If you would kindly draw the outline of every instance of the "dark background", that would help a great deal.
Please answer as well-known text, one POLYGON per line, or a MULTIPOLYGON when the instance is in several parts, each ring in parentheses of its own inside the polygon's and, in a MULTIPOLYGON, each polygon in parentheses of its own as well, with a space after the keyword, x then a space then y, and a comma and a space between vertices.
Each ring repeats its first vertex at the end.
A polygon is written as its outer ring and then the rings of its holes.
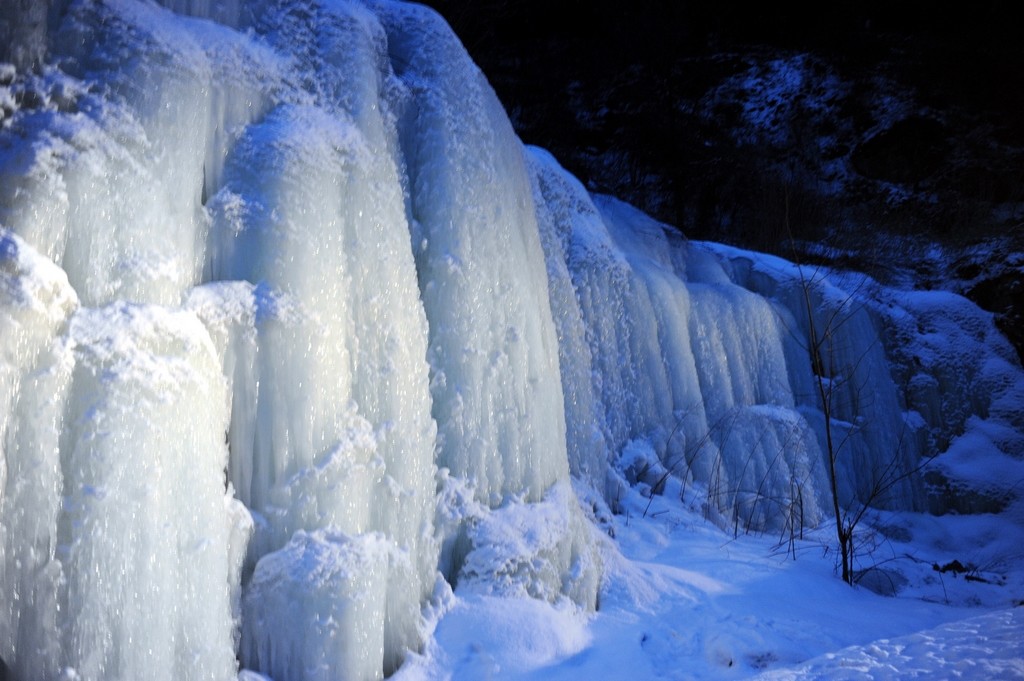
MULTIPOLYGON (((751 9, 738 3, 485 0, 476 2, 428 1, 445 16, 498 93, 524 142, 545 146, 593 189, 630 197, 658 217, 700 235, 718 234, 723 226, 711 208, 717 201, 709 184, 721 185, 730 176, 776 175, 769 169, 783 156, 806 179, 813 180, 820 151, 812 147, 822 122, 791 111, 791 128, 809 128, 789 145, 741 144, 730 139, 732 131, 741 124, 727 106, 701 112, 700 100, 752 65, 795 54, 814 55, 818 67, 841 79, 848 89, 826 116, 844 132, 838 156, 848 155, 853 174, 949 195, 949 200, 1021 200, 1016 186, 1024 184, 1018 154, 1024 144, 1024 50, 1024 36, 1010 16, 1010 4, 996 2, 975 3, 972 7, 939 11, 922 2, 843 3, 815 12, 805 8, 761 6, 751 9), (915 116, 873 146, 866 143, 888 129, 873 111, 884 88, 902 93, 915 116), (607 168, 609 153, 636 168, 620 177, 607 168), (644 189, 636 179, 657 174, 657 186, 644 189), (938 177, 952 163, 964 170, 955 177, 938 177)), ((968 227, 984 229, 976 217, 955 219, 946 211, 907 211, 886 227, 940 233, 968 227)), ((742 201, 738 185, 727 193, 731 202, 742 201)), ((736 226, 735 240, 757 239, 736 226)))

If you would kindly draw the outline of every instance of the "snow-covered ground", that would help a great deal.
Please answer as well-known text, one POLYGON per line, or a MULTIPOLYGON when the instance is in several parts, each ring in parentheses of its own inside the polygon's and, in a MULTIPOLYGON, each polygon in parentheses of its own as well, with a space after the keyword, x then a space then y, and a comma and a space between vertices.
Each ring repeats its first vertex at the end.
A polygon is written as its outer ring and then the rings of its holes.
POLYGON ((648 507, 648 499, 636 495, 627 501, 628 513, 613 518, 614 539, 606 535, 602 542, 605 573, 598 612, 586 613, 568 603, 558 604, 446 592, 438 600, 434 635, 422 655, 412 656, 394 678, 398 681, 453 679, 819 679, 959 678, 970 679, 1024 679, 1024 561, 962 574, 934 570, 956 559, 968 560, 949 543, 949 537, 1005 534, 1019 542, 1024 539, 1020 524, 995 516, 901 515, 904 542, 883 538, 872 529, 876 546, 863 563, 900 571, 908 580, 896 597, 882 596, 861 585, 851 588, 838 579, 833 538, 827 526, 790 544, 789 537, 728 534, 707 522, 693 506, 700 496, 687 492, 683 502, 671 490, 648 507))

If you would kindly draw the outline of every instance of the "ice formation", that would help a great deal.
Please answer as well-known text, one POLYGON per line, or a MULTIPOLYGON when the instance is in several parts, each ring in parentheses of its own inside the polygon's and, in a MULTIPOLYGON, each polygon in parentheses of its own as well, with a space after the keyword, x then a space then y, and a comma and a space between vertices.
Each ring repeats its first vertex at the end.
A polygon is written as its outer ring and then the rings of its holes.
POLYGON ((913 475, 875 496, 880 476, 914 470, 922 447, 956 430, 932 387, 949 382, 949 365, 930 384, 927 366, 913 378, 916 412, 905 414, 876 318, 859 298, 789 264, 687 240, 622 203, 589 193, 542 150, 522 147, 489 85, 441 18, 422 6, 379 1, 236 2, 111 0, 34 6, 0 27, 9 64, 0 64, 0 589, 0 660, 15 678, 232 679, 242 667, 285 680, 382 678, 423 642, 421 610, 441 578, 466 591, 596 605, 601 568, 579 495, 600 515, 629 484, 657 494, 669 475, 705 490, 707 516, 725 525, 776 529, 825 520, 828 496, 819 387, 826 384, 846 450, 840 463, 842 500, 920 508, 924 493, 913 475), (810 331, 829 332, 827 375, 813 375, 810 331))

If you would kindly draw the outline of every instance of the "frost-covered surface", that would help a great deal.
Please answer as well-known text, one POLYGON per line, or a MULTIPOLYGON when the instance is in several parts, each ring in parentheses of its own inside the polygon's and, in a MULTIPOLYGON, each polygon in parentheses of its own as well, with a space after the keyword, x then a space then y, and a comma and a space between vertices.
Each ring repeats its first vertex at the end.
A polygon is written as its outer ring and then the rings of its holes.
POLYGON ((763 674, 758 679, 810 679, 835 675, 838 668, 847 679, 945 678, 991 678, 1014 679, 1024 677, 1024 646, 1020 641, 1021 630, 1024 625, 1024 611, 1017 608, 974 617, 891 639, 883 639, 864 646, 855 646, 825 655, 790 670, 781 670, 763 674))
POLYGON ((904 291, 709 243, 690 242, 619 200, 591 195, 546 152, 521 146, 488 83, 437 14, 417 5, 374 1, 232 2, 110 0, 54 6, 46 39, 0 71, 0 590, 0 660, 14 678, 376 679, 392 673, 430 678, 541 675, 702 677, 795 665, 845 646, 921 631, 929 618, 960 619, 967 604, 998 609, 1020 597, 1023 372, 988 316, 959 296, 904 291), (827 435, 836 434, 839 502, 866 520, 858 527, 854 568, 862 586, 901 597, 886 601, 834 579, 827 435), (964 588, 946 589, 945 574, 961 575, 964 588), (855 618, 828 620, 839 607, 855 618), (46 54, 38 71, 23 63, 46 54))

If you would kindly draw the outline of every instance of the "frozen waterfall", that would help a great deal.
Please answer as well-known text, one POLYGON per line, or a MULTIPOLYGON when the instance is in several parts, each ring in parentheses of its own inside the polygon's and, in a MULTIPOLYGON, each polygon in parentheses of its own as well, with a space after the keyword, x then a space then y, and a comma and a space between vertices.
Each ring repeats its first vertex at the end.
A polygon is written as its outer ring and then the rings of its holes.
POLYGON ((940 406, 923 416, 905 405, 930 403, 931 393, 904 394, 896 385, 879 314, 814 272, 811 290, 794 265, 710 244, 695 243, 612 198, 592 196, 547 153, 521 145, 493 91, 444 22, 424 6, 378 1, 57 1, 0 25, 0 108, 0 613, 0 659, 15 679, 233 679, 245 667, 279 680, 383 678, 424 641, 421 610, 444 581, 458 589, 595 606, 601 570, 588 517, 611 510, 627 485, 656 495, 670 476, 705 492, 707 516, 724 525, 771 529, 823 522, 829 506, 821 412, 808 339, 812 328, 828 328, 834 424, 844 435, 841 497, 897 507, 923 506, 921 482, 909 474, 882 499, 871 496, 881 473, 914 470, 922 448, 957 426, 940 406))

